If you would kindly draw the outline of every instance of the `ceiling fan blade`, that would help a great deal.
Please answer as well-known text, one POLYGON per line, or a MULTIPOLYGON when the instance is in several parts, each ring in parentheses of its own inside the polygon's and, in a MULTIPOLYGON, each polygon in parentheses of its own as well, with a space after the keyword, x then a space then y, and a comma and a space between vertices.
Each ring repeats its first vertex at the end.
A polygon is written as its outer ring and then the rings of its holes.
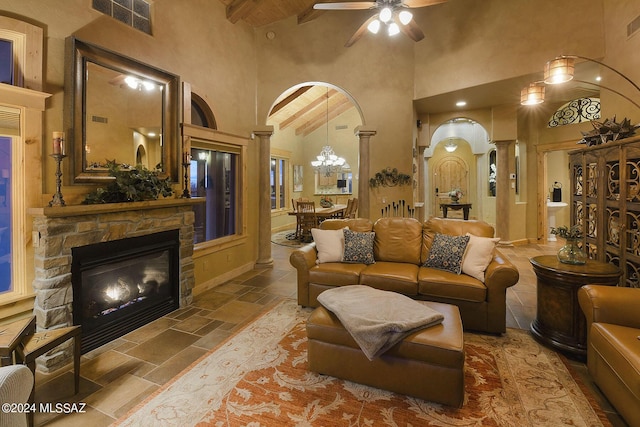
POLYGON ((344 47, 349 47, 351 46, 361 38, 367 30, 368 25, 374 20, 377 18, 376 14, 365 21, 358 29, 349 40, 345 43, 344 47))
POLYGON ((345 2, 323 3, 318 3, 314 4, 313 8, 319 10, 358 10, 369 9, 375 7, 376 2, 366 2, 364 1, 360 2, 357 1, 353 2, 345 2))
POLYGON ((407 25, 399 25, 401 31, 406 35, 416 42, 420 41, 424 38, 424 34, 416 22, 412 19, 407 25))
POLYGON ((448 0, 403 0, 403 5, 409 8, 416 8, 429 6, 446 2, 448 0))

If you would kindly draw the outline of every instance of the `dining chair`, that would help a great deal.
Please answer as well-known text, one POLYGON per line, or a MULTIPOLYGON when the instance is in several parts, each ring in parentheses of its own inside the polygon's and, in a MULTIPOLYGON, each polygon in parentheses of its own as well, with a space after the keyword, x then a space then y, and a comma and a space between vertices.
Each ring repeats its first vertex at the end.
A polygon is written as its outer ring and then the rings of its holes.
POLYGON ((344 218, 356 218, 357 211, 358 207, 358 199, 356 198, 352 198, 354 199, 349 199, 346 209, 345 208, 344 218))
POLYGON ((315 202, 311 201, 312 202, 298 202, 296 212, 297 221, 299 225, 300 233, 299 237, 301 241, 311 241, 311 229, 317 227, 318 222, 315 210, 315 202))

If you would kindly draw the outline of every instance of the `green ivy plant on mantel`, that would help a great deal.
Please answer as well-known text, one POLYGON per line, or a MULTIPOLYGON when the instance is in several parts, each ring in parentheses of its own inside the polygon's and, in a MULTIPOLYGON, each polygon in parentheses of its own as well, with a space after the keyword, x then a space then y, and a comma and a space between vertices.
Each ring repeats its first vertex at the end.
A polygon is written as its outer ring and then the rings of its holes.
POLYGON ((109 182, 105 188, 100 187, 88 194, 82 203, 85 204, 98 204, 157 200, 159 196, 168 197, 174 194, 168 177, 164 178, 160 177, 160 169, 150 170, 141 165, 133 169, 128 168, 124 169, 114 160, 108 160, 107 165, 110 176, 116 178, 109 182))
POLYGON ((374 177, 369 179, 369 184, 371 188, 376 188, 381 186, 386 187, 390 187, 406 185, 411 185, 411 176, 403 173, 398 172, 397 168, 392 168, 388 167, 380 172, 376 173, 374 177))

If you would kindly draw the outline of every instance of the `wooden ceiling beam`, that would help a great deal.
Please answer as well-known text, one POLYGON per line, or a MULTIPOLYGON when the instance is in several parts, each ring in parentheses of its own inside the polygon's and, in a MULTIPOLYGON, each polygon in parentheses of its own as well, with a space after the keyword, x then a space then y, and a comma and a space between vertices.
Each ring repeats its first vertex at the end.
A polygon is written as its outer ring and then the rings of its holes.
POLYGON ((330 89, 327 93, 323 94, 295 113, 288 118, 282 121, 279 126, 280 130, 284 129, 289 126, 297 120, 301 118, 312 111, 317 107, 327 102, 327 96, 330 98, 334 94, 338 92, 334 89, 330 89))
POLYGON ((325 12, 324 10, 318 10, 313 8, 313 4, 297 15, 297 23, 302 24, 313 20, 317 18, 325 12))
POLYGON ((314 86, 305 86, 298 89, 274 106, 269 115, 270 117, 285 107, 289 104, 294 101, 300 96, 310 90, 314 86))
POLYGON ((229 21, 234 24, 248 16, 263 0, 233 0, 226 8, 226 16, 229 21))
POLYGON ((316 130, 327 124, 327 118, 329 122, 334 119, 347 110, 352 107, 351 101, 344 96, 333 105, 329 107, 328 118, 326 112, 323 114, 319 114, 312 120, 310 120, 303 125, 296 129, 296 135, 302 134, 305 137, 316 130))

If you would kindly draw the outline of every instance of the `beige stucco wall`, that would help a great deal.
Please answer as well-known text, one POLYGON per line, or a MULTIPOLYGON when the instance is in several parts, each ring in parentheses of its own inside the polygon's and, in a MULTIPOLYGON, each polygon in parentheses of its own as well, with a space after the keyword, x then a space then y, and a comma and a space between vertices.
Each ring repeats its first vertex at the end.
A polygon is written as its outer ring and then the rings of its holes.
MULTIPOLYGON (((80 39, 133 58, 139 61, 180 76, 181 81, 191 83, 193 90, 206 100, 213 110, 219 130, 248 137, 255 128, 256 69, 253 30, 240 22, 235 25, 226 20, 224 5, 218 1, 202 0, 184 0, 178 3, 172 0, 155 0, 152 7, 153 37, 124 25, 91 9, 91 2, 87 0, 68 0, 57 2, 44 2, 40 0, 0 0, 0 13, 31 22, 45 29, 44 62, 45 66, 43 91, 52 94, 45 113, 44 136, 56 130, 62 130, 63 119, 65 39, 72 34, 80 39)), ((200 284, 252 266, 257 255, 257 187, 250 184, 247 188, 249 204, 246 208, 248 215, 248 238, 240 244, 227 249, 195 254, 196 287, 200 284)), ((55 188, 53 160, 47 156, 51 144, 44 144, 45 150, 44 191, 43 204, 48 203, 55 188)), ((67 204, 79 203, 93 186, 64 185, 62 189, 67 204)), ((248 182, 257 182, 257 150, 253 140, 249 146, 247 164, 248 182)), ((181 184, 177 183, 175 189, 180 194, 181 184)))

